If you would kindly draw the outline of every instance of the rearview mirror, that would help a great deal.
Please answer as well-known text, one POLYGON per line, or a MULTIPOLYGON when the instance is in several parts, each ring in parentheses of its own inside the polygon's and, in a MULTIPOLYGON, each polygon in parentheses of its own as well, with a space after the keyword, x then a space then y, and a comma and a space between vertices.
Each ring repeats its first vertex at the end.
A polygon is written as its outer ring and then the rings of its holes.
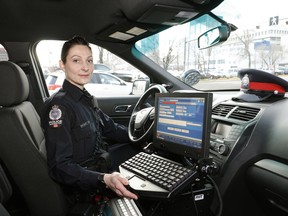
POLYGON ((198 47, 199 49, 203 49, 211 47, 221 43, 227 40, 230 34, 230 29, 229 25, 227 25, 223 24, 223 25, 216 27, 207 31, 198 37, 198 47))

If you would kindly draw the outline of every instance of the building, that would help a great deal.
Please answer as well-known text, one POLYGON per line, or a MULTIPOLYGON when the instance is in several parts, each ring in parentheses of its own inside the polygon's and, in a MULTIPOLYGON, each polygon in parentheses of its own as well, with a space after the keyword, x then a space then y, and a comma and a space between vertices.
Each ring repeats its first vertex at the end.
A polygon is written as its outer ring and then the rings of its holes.
POLYGON ((207 65, 207 61, 210 68, 224 69, 235 68, 249 68, 249 67, 261 69, 273 72, 279 69, 279 66, 288 65, 288 19, 279 19, 279 17, 271 17, 268 22, 258 25, 254 28, 243 30, 239 29, 232 33, 227 41, 221 45, 210 48, 212 50, 204 52, 204 58, 207 65))

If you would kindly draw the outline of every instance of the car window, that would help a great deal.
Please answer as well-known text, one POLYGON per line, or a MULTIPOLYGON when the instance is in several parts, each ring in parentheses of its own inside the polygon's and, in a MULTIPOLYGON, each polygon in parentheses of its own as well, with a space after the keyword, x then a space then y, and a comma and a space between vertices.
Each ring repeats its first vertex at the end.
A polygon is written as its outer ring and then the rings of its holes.
POLYGON ((121 85, 121 84, 120 80, 118 80, 115 78, 107 74, 99 74, 99 79, 100 77, 101 84, 106 84, 117 85, 121 85))
POLYGON ((111 70, 108 66, 101 64, 94 64, 94 69, 97 71, 110 71, 111 70))
POLYGON ((260 69, 266 72, 287 80, 288 68, 288 22, 287 9, 280 6, 286 3, 284 0, 277 0, 272 3, 264 2, 261 0, 241 0, 225 0, 211 12, 217 17, 226 21, 233 30, 226 42, 204 49, 198 49, 198 37, 206 31, 207 27, 211 28, 219 26, 221 23, 216 21, 207 14, 182 25, 177 25, 164 31, 150 37, 137 42, 136 48, 177 78, 182 80, 185 72, 189 70, 194 69, 200 73, 201 80, 192 87, 201 90, 219 90, 240 89, 240 80, 238 76, 238 71, 245 68, 251 68, 260 69))
POLYGON ((55 84, 56 80, 57 80, 57 76, 55 75, 49 74, 48 76, 48 73, 45 80, 47 85, 55 84))
POLYGON ((9 59, 8 56, 6 49, 0 44, 0 61, 7 61, 9 59))
MULTIPOLYGON (((92 44, 90 44, 92 49, 93 54, 94 68, 94 72, 104 72, 108 74, 98 74, 98 78, 94 73, 91 80, 91 83, 106 84, 104 92, 102 87, 98 85, 94 85, 93 88, 89 85, 92 93, 96 95, 100 91, 102 96, 109 95, 113 94, 115 96, 124 94, 129 95, 132 90, 132 83, 133 81, 143 77, 147 77, 147 76, 134 67, 115 55, 108 51, 102 48, 92 44), (115 90, 115 85, 121 85, 121 89, 116 91, 115 90)), ((45 40, 38 43, 36 49, 36 53, 38 57, 44 76, 46 80, 46 84, 50 95, 56 91, 60 89, 65 77, 63 72, 59 67, 60 54, 64 41, 49 40, 45 40)))
POLYGON ((93 73, 91 77, 90 83, 100 83, 99 76, 97 73, 93 73))
POLYGON ((65 78, 64 72, 60 70, 56 70, 58 71, 50 72, 52 73, 46 72, 44 78, 45 76, 45 80, 48 90, 48 91, 50 95, 59 90, 62 86, 63 82, 65 78))

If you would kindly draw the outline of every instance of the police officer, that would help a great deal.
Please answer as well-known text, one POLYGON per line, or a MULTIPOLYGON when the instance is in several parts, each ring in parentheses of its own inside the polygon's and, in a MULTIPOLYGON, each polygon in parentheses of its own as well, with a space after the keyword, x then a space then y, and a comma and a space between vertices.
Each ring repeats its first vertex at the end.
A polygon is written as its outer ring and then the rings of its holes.
POLYGON ((106 152, 102 136, 124 143, 129 141, 127 128, 116 123, 98 108, 94 97, 85 90, 84 85, 89 82, 94 69, 92 51, 88 42, 82 37, 76 36, 63 44, 60 63, 61 68, 65 73, 65 79, 62 88, 45 102, 42 114, 41 121, 45 136, 47 153, 47 159, 50 176, 59 183, 73 187, 79 188, 84 191, 96 190, 103 184, 122 197, 137 199, 136 195, 125 188, 129 181, 118 172, 105 173, 105 163, 107 167, 109 163, 109 157, 106 152))

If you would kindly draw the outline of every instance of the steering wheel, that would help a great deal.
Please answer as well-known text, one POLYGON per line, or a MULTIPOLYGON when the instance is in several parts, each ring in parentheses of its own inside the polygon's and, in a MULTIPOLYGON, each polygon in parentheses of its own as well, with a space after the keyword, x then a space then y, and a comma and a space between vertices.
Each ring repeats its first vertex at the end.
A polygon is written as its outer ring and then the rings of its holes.
POLYGON ((148 98, 155 95, 155 93, 166 93, 167 91, 165 87, 157 84, 152 86, 140 97, 132 112, 128 127, 128 134, 131 141, 132 142, 136 143, 137 142, 143 142, 147 140, 152 133, 152 131, 154 124, 154 115, 155 111, 154 106, 151 106, 147 101, 148 98))

